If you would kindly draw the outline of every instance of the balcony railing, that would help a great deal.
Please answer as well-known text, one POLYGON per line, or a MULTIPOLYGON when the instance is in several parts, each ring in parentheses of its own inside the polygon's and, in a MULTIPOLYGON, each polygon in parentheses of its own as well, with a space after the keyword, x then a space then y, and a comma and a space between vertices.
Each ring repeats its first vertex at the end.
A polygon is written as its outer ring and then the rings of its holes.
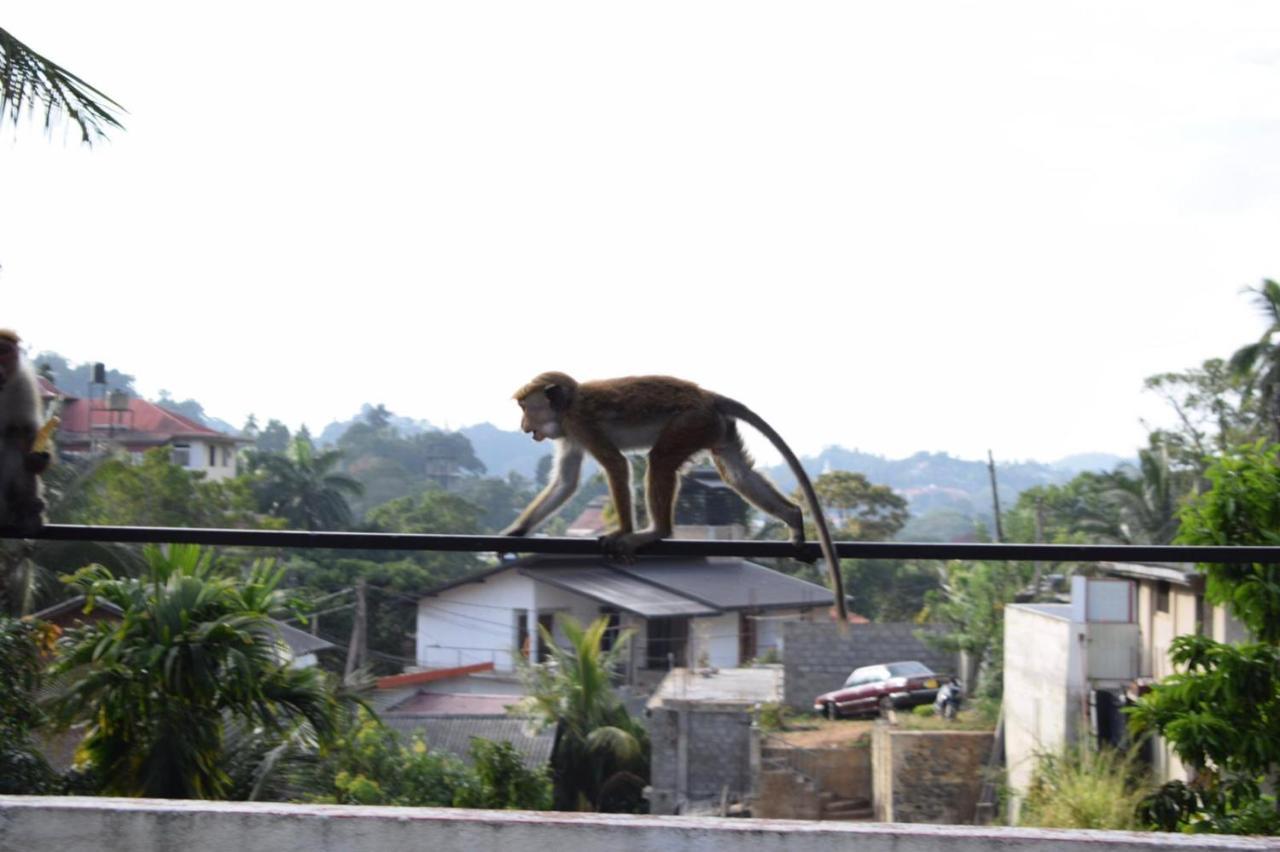
MULTIPOLYGON (((0 528, 0 538, 119 543, 189 543, 220 546, 406 551, 472 552, 573 555, 600 555, 601 547, 595 538, 527 537, 349 532, 331 532, 50 524, 31 536, 0 528)), ((859 559, 1013 560, 1055 562, 1090 562, 1099 561, 1179 563, 1280 563, 1280 546, 1212 546, 869 542, 843 541, 834 544, 840 558, 859 559)), ((799 558, 812 561, 821 557, 816 541, 797 547, 786 541, 672 539, 654 543, 642 551, 644 555, 705 557, 732 556, 751 558, 799 558)))

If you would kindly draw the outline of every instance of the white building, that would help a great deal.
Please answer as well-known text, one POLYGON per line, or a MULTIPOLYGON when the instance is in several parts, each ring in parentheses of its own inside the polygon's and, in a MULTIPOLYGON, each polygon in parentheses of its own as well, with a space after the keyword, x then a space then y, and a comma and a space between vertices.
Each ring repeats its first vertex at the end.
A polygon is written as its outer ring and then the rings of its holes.
POLYGON ((606 564, 599 556, 519 559, 428 591, 420 600, 417 621, 417 663, 427 669, 493 662, 496 671, 512 671, 520 655, 544 660, 538 626, 546 627, 559 643, 564 638, 557 619, 568 614, 584 625, 604 614, 615 629, 605 639, 610 643, 618 628, 634 630, 625 666, 628 674, 686 666, 734 667, 781 647, 783 620, 825 618, 834 598, 827 589, 737 558, 642 558, 629 565, 606 564))
MULTIPOLYGON (((1038 752, 1054 753, 1088 735, 1103 743, 1128 744, 1123 707, 1148 684, 1175 672, 1167 654, 1172 640, 1182 634, 1203 633, 1220 642, 1244 641, 1246 632, 1224 607, 1207 605, 1203 592, 1203 577, 1187 564, 1101 563, 1106 578, 1073 577, 1071 604, 1012 604, 1005 609, 1004 668, 1004 724, 1008 780, 1017 800, 1029 788, 1038 752)), ((1185 777, 1184 767, 1163 741, 1156 737, 1148 751, 1152 769, 1159 782, 1185 777)))

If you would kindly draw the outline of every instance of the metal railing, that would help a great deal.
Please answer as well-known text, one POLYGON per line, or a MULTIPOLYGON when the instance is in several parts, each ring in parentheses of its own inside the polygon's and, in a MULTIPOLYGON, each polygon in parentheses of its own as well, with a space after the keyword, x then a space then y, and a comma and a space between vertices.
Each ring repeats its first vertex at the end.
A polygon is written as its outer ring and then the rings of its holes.
MULTIPOLYGON (((334 532, 51 524, 34 533, 25 535, 12 529, 0 529, 0 538, 111 543, 190 543, 207 545, 276 548, 513 553, 568 555, 601 555, 601 546, 595 538, 527 537, 349 532, 334 532)), ((859 559, 1014 560, 1056 562, 1093 562, 1234 563, 1280 562, 1280 546, 1216 546, 1067 544, 924 543, 836 541, 835 549, 840 558, 859 559)), ((642 553, 653 556, 795 558, 813 562, 821 557, 816 541, 797 547, 786 541, 668 539, 648 546, 642 553)))

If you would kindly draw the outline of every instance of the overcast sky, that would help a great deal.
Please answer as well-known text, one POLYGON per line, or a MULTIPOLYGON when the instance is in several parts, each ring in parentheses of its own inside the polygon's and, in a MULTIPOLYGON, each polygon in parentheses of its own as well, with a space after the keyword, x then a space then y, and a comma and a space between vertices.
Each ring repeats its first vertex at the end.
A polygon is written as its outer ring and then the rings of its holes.
POLYGON ((1145 439, 1139 418, 1165 418, 1142 378, 1226 355, 1264 329, 1243 288, 1280 273, 1280 6, 1273 3, 1099 3, 611 2, 117 3, 40 1, 6 5, 0 25, 124 104, 126 130, 90 150, 70 134, 29 125, 0 132, 0 325, 14 326, 33 347, 131 372, 149 396, 164 388, 237 425, 250 413, 318 429, 370 402, 451 428, 485 420, 516 429, 511 392, 539 370, 560 369, 582 379, 641 373, 674 373, 748 403, 806 455, 834 443, 898 457, 918 450, 1048 460, 1087 450, 1128 454, 1145 439))

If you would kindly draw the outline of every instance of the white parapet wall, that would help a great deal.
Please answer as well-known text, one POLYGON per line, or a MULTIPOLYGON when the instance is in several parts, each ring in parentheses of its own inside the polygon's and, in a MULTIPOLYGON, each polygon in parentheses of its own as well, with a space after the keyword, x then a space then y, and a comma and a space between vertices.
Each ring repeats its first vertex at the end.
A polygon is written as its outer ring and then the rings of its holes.
POLYGON ((827 852, 838 849, 865 852, 1155 852, 1159 850, 1280 850, 1280 839, 1035 829, 639 816, 448 809, 231 803, 101 798, 11 797, 0 797, 0 852, 47 849, 70 852, 358 852, 518 850, 522 852, 610 849, 644 852, 827 852))

